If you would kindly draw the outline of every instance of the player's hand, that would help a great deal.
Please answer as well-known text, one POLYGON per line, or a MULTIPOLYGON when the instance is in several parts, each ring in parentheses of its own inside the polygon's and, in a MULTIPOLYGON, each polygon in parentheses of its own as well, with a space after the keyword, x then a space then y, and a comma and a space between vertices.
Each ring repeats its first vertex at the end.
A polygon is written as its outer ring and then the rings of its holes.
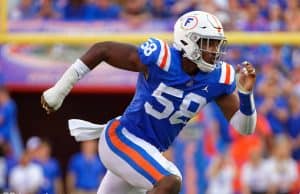
POLYGON ((58 93, 54 87, 51 88, 45 91, 41 97, 41 103, 42 107, 46 110, 47 114, 54 112, 60 108, 63 102, 64 98, 58 93))
POLYGON ((238 65, 237 70, 236 68, 237 76, 237 81, 238 89, 239 89, 246 92, 251 92, 253 89, 255 84, 256 78, 256 73, 255 69, 252 64, 246 61, 241 64, 243 65, 238 65))
POLYGON ((46 113, 49 114, 53 112, 54 112, 53 108, 50 107, 45 100, 44 96, 42 94, 41 99, 41 104, 43 109, 45 109, 46 113))

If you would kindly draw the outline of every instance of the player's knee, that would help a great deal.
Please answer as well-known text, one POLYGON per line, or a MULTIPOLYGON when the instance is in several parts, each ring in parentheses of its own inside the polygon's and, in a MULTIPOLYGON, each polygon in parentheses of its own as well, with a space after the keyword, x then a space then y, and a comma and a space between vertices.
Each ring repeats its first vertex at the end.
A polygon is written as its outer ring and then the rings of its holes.
POLYGON ((159 181, 155 188, 158 191, 154 193, 157 193, 162 194, 166 193, 171 194, 178 194, 180 192, 181 184, 181 178, 179 176, 173 175, 172 175, 164 177, 161 181, 159 181))

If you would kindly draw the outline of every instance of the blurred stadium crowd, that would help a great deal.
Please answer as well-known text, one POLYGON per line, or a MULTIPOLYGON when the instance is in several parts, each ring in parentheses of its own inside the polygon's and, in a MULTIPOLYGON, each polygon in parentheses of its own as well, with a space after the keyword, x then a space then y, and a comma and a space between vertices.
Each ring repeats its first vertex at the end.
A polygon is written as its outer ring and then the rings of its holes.
MULTIPOLYGON (((187 130, 180 135, 179 139, 167 154, 179 167, 182 171, 184 180, 182 193, 191 194, 205 193, 210 194, 229 194, 233 193, 250 194, 282 194, 299 193, 300 187, 300 48, 289 45, 256 45, 250 46, 230 45, 225 61, 235 65, 245 60, 252 62, 256 67, 258 72, 257 83, 255 90, 255 98, 258 114, 257 128, 255 135, 244 137, 236 133, 227 123, 215 104, 210 105, 199 115, 193 119, 187 130)), ((20 0, 9 2, 15 6, 10 6, 9 16, 10 20, 28 20, 33 19, 74 21, 123 20, 137 26, 147 20, 157 20, 166 19, 166 25, 170 25, 167 20, 176 17, 187 11, 196 10, 202 10, 210 12, 218 16, 227 31, 300 31, 300 1, 296 0, 151 0, 120 0, 116 1, 104 0, 20 0)), ((65 182, 66 193, 92 193, 97 189, 98 184, 105 171, 96 154, 95 142, 82 143, 81 152, 70 158, 66 181, 61 181, 64 179, 58 163, 51 155, 51 145, 47 140, 36 137, 27 140, 25 151, 21 153, 19 158, 14 157, 18 151, 18 132, 13 132, 16 125, 16 106, 5 88, 0 89, 0 135, 1 139, 0 162, 0 191, 12 191, 24 193, 63 193, 62 186, 65 182), (35 180, 27 177, 42 177, 35 180)))
MULTIPOLYGON (((14 20, 35 19, 49 19, 73 21, 80 20, 88 21, 99 20, 126 20, 133 23, 141 23, 149 19, 167 19, 178 16, 188 11, 195 10, 204 10, 212 13, 218 16, 223 24, 226 30, 261 31, 298 31, 300 28, 300 23, 299 2, 296 0, 216 0, 212 1, 208 0, 152 0, 117 0, 113 1, 109 0, 21 0, 18 4, 10 9, 9 13, 9 17, 14 20)), ((18 0, 12 0, 10 4, 18 0)))

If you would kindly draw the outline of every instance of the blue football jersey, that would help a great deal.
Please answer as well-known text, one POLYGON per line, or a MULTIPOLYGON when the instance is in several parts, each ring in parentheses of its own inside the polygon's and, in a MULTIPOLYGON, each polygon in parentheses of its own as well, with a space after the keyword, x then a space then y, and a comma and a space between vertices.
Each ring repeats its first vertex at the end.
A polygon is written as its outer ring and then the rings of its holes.
POLYGON ((209 73, 200 72, 194 76, 188 75, 182 68, 182 54, 177 49, 158 39, 150 38, 147 42, 143 43, 138 49, 140 59, 148 68, 148 74, 139 73, 135 96, 127 108, 121 119, 121 123, 126 127, 128 131, 150 143, 162 151, 167 149, 181 130, 194 115, 209 102, 224 94, 231 94, 235 89, 235 73, 232 66, 224 62, 220 62, 215 70, 209 73))

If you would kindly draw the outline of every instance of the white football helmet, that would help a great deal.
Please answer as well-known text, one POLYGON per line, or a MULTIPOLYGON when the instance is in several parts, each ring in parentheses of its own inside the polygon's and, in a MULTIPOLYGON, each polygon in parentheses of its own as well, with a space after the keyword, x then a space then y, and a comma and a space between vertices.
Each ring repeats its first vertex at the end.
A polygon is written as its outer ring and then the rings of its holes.
POLYGON ((221 56, 225 54, 226 42, 227 42, 224 33, 223 28, 221 23, 217 17, 209 13, 201 11, 193 11, 185 14, 179 18, 176 22, 174 26, 174 45, 178 50, 183 51, 183 57, 187 58, 196 64, 200 70, 206 72, 210 72, 214 70, 218 61, 221 56), (215 52, 213 52, 215 59, 213 63, 210 63, 204 60, 202 55, 203 51, 213 53, 208 50, 210 40, 218 40, 219 43, 215 52))

